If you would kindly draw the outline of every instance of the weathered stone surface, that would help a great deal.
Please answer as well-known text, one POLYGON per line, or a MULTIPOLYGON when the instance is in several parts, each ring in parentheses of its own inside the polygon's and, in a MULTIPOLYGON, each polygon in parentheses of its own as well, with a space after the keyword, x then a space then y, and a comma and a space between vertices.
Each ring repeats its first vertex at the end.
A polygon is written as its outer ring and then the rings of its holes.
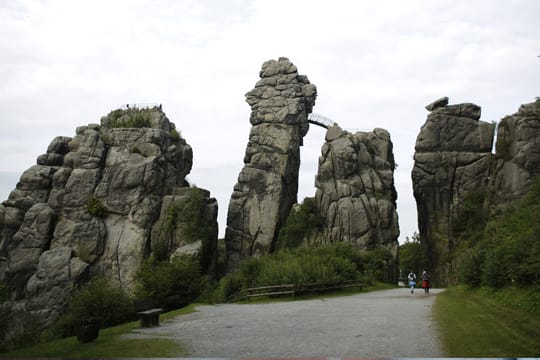
POLYGON ((453 105, 437 108, 430 114, 417 139, 414 168, 412 173, 414 192, 417 201, 420 238, 427 247, 436 280, 445 283, 452 281, 448 276, 453 266, 452 260, 448 255, 459 245, 460 229, 456 224, 462 211, 464 200, 474 194, 483 200, 483 204, 479 204, 487 214, 520 199, 529 190, 534 178, 540 175, 540 102, 533 103, 522 105, 517 113, 502 119, 498 126, 496 150, 495 155, 491 154, 494 125, 481 122, 474 122, 480 115, 479 107, 472 104, 453 105))
MULTIPOLYGON (((35 310, 43 314, 49 314, 47 321, 52 321, 63 308, 66 296, 90 273, 104 277, 128 290, 133 288, 136 273, 151 249, 151 230, 159 215, 163 200, 182 187, 189 186, 185 180, 192 167, 192 150, 185 140, 181 138, 160 108, 128 111, 117 110, 102 118, 103 123, 77 127, 75 137, 57 137, 48 145, 47 153, 38 157, 37 164, 24 172, 16 188, 0 206, 0 279, 16 290, 11 295, 12 300, 29 301, 35 310), (138 123, 138 128, 117 128, 138 123)), ((217 204, 207 199, 209 204, 203 209, 204 216, 215 223, 214 242, 208 242, 211 247, 217 238, 217 204)))
POLYGON ((447 97, 443 97, 439 99, 438 99, 433 102, 429 104, 425 107, 427 111, 432 111, 439 107, 447 106, 449 102, 449 98, 447 97))
POLYGON ((417 139, 414 168, 412 173, 414 192, 417 201, 420 238, 427 247, 436 280, 446 283, 452 280, 447 276, 453 267, 452 259, 448 256, 459 244, 461 230, 458 223, 465 199, 472 196, 483 199, 483 204, 477 204, 487 213, 507 205, 521 198, 529 189, 534 178, 540 174, 540 102, 522 105, 516 114, 503 118, 498 126, 496 152, 494 156, 491 152, 495 126, 478 120, 481 112, 479 107, 473 104, 464 104, 436 107, 430 114, 417 139))
POLYGON ((536 102, 522 105, 516 113, 501 120, 498 126, 494 171, 491 177, 491 185, 495 199, 494 206, 504 206, 522 197, 529 189, 535 177, 540 176, 540 100, 536 102))
POLYGON ((194 188, 176 188, 173 195, 163 197, 159 219, 153 226, 151 236, 151 247, 154 253, 161 252, 161 256, 172 259, 180 255, 196 256, 200 257, 203 270, 207 273, 215 273, 215 264, 217 256, 217 245, 218 225, 217 221, 218 207, 216 199, 210 197, 210 193, 204 189, 194 188))
POLYGON ((446 284, 449 280, 447 276, 453 265, 447 256, 457 245, 457 237, 453 224, 460 214, 465 197, 472 193, 486 190, 490 171, 491 151, 493 143, 494 125, 479 120, 481 109, 476 104, 461 104, 435 107, 428 117, 417 138, 414 157, 415 161, 412 173, 414 195, 417 203, 418 223, 421 241, 425 244, 433 266, 432 271, 435 280, 446 284))
POLYGON ((73 255, 72 248, 63 246, 46 251, 40 256, 36 271, 28 281, 26 285, 26 293, 34 308, 41 309, 48 313, 48 317, 51 318, 58 316, 65 306, 67 297, 75 286, 88 275, 89 265, 73 255))
POLYGON ((390 251, 394 260, 389 272, 389 280, 393 280, 397 277, 398 243, 399 230, 393 174, 395 165, 389 133, 383 129, 376 129, 372 132, 358 132, 354 134, 341 130, 337 125, 327 130, 326 142, 322 148, 322 153, 319 159, 319 168, 315 183, 317 189, 315 199, 316 205, 325 222, 325 230, 312 241, 319 242, 349 242, 364 250, 372 250, 378 248, 384 248, 390 251))
POLYGON ((296 66, 284 57, 277 60, 270 60, 264 63, 260 72, 260 79, 252 90, 246 94, 246 100, 251 107, 250 121, 252 125, 244 160, 245 165, 240 174, 229 204, 227 221, 226 240, 228 267, 233 269, 242 258, 272 252, 280 227, 286 219, 292 206, 296 201, 298 184, 299 148, 302 144, 302 139, 309 129, 307 118, 315 102, 316 89, 305 76, 298 75, 296 66))

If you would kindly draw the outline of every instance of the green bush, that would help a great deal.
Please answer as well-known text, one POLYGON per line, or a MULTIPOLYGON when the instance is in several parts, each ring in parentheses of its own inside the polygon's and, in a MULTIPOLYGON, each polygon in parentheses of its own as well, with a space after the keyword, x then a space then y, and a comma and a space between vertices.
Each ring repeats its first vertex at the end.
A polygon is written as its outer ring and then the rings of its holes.
POLYGON ((283 250, 275 254, 248 259, 241 263, 239 270, 222 278, 220 282, 219 297, 223 300, 241 290, 252 287, 289 284, 293 284, 298 288, 302 288, 306 284, 344 281, 361 279, 366 272, 372 270, 365 266, 367 255, 354 248, 351 244, 342 243, 290 250, 283 250))
POLYGON ((476 286, 482 285, 494 288, 500 288, 512 285, 525 286, 540 286, 540 177, 538 177, 528 193, 521 201, 508 208, 502 213, 489 219, 480 229, 473 232, 479 239, 468 244, 476 244, 468 250, 463 251, 458 258, 458 278, 461 283, 476 286))
POLYGON ((180 134, 176 129, 172 129, 169 134, 171 139, 174 141, 176 141, 180 140, 181 136, 180 134))
POLYGON ((6 302, 0 305, 0 351, 12 350, 33 345, 42 340, 43 334, 43 319, 38 313, 34 312, 28 302, 24 304, 23 308, 17 307, 6 302))
POLYGON ((163 261, 157 261, 152 256, 144 263, 137 275, 137 282, 135 293, 138 298, 150 298, 156 306, 169 310, 179 308, 187 305, 193 301, 200 295, 203 278, 200 269, 200 265, 197 259, 186 256, 174 258, 171 262, 163 261))
POLYGON ((481 285, 482 268, 483 259, 478 251, 473 249, 468 249, 458 256, 457 265, 457 273, 458 283, 465 284, 471 287, 476 287, 481 285))
POLYGON ((151 127, 151 121, 150 121, 152 112, 156 110, 145 108, 140 109, 138 108, 130 108, 125 110, 119 109, 115 110, 111 112, 107 115, 109 119, 109 128, 136 128, 151 127))
POLYGON ((285 224, 280 230, 276 248, 279 249, 294 249, 301 245, 304 240, 309 238, 314 233, 321 229, 324 224, 324 220, 317 209, 313 198, 306 197, 302 203, 302 204, 292 208, 285 224))
POLYGON ((66 336, 73 335, 76 327, 79 322, 85 319, 94 318, 99 318, 102 327, 112 326, 124 322, 133 318, 134 314, 133 302, 130 296, 125 291, 118 287, 111 285, 105 278, 96 278, 83 285, 78 289, 74 290, 68 299, 68 308, 67 312, 61 319, 58 326, 62 336, 66 336))
POLYGON ((429 261, 425 247, 421 244, 418 233, 414 232, 412 239, 406 238, 406 242, 399 246, 399 265, 400 273, 405 277, 411 270, 420 275, 424 269, 430 269, 429 261))

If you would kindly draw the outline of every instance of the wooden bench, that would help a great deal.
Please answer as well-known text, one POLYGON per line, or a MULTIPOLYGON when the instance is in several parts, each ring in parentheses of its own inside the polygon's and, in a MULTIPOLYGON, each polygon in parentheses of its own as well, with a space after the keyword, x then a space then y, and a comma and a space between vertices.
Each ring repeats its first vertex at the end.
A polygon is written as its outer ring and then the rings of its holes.
POLYGON ((159 308, 155 308, 147 310, 136 313, 140 316, 140 326, 146 328, 146 327, 150 327, 159 326, 159 316, 162 311, 163 313, 163 309, 159 308))

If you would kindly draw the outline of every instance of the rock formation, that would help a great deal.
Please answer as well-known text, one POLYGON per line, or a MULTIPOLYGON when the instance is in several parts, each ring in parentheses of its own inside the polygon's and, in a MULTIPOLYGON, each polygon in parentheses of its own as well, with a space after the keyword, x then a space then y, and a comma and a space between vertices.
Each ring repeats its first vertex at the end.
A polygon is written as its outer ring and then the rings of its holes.
MULTIPOLYGON (((161 240, 156 224, 166 222, 159 216, 171 216, 167 211, 169 204, 177 200, 187 187, 185 176, 190 172, 192 164, 192 149, 179 135, 160 107, 138 109, 133 107, 122 110, 116 110, 101 119, 101 123, 78 127, 74 137, 56 137, 49 146, 46 153, 38 157, 37 164, 23 173, 16 188, 0 206, 0 279, 13 289, 10 299, 14 302, 28 300, 32 307, 50 321, 62 311, 66 297, 72 289, 91 275, 99 275, 126 289, 132 289, 136 272, 155 244, 161 240)), ((206 222, 217 228, 217 211, 215 201, 206 192, 201 206, 206 212, 206 222)), ((165 246, 164 253, 168 256, 184 245, 181 234, 172 229, 168 236, 175 240, 165 246)), ((213 240, 201 239, 215 247, 216 233, 213 240)), ((173 216, 171 222, 178 222, 173 216)))
POLYGON ((279 58, 279 61, 271 60, 264 63, 260 72, 260 80, 256 83, 255 88, 246 94, 246 100, 251 107, 250 121, 252 125, 244 160, 244 167, 240 173, 229 204, 226 234, 226 243, 228 263, 228 268, 234 268, 242 258, 272 252, 280 227, 286 219, 292 206, 296 202, 298 185, 298 174, 300 162, 299 148, 302 144, 302 139, 309 129, 307 117, 312 110, 316 96, 316 87, 309 82, 306 76, 299 75, 296 67, 287 58, 279 58))
POLYGON ((518 199, 528 191, 532 178, 540 174, 540 114, 538 102, 521 106, 518 113, 504 118, 499 124, 496 151, 496 155, 492 154, 495 125, 479 120, 481 111, 479 106, 472 104, 448 105, 448 98, 442 98, 427 106, 430 113, 417 138, 414 167, 412 172, 413 188, 417 204, 420 239, 427 249, 435 280, 443 284, 449 282, 449 275, 453 266, 451 254, 459 245, 461 232, 466 230, 460 225, 467 207, 471 206, 471 199, 476 199, 474 205, 488 212, 518 199))
POLYGON ((328 128, 319 163, 319 167, 315 184, 317 188, 315 202, 325 223, 323 232, 317 237, 319 242, 338 242, 343 241, 353 243, 360 249, 369 250, 384 248, 390 251, 393 261, 390 267, 389 281, 397 276, 398 244, 399 229, 396 202, 397 195, 394 186, 393 173, 395 166, 390 135, 385 129, 376 129, 371 132, 359 132, 352 134, 335 125, 328 128))
POLYGON ((493 195, 492 207, 499 207, 509 204, 523 196, 529 189, 534 178, 540 175, 540 99, 535 102, 522 105, 516 114, 505 117, 499 122, 497 132, 496 151, 493 169, 493 174, 490 178, 491 188, 493 195))

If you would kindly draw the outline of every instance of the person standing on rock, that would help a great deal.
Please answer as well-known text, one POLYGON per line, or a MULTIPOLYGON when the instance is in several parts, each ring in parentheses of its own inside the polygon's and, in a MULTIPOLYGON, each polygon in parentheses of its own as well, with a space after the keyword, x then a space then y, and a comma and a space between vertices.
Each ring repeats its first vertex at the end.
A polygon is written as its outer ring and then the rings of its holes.
POLYGON ((431 287, 430 280, 430 276, 429 274, 425 269, 422 274, 422 288, 424 289, 425 293, 425 294, 429 294, 429 288, 431 287))
POLYGON ((411 294, 415 293, 414 292, 414 290, 416 283, 416 274, 411 270, 409 274, 408 275, 409 286, 411 290, 411 294))

